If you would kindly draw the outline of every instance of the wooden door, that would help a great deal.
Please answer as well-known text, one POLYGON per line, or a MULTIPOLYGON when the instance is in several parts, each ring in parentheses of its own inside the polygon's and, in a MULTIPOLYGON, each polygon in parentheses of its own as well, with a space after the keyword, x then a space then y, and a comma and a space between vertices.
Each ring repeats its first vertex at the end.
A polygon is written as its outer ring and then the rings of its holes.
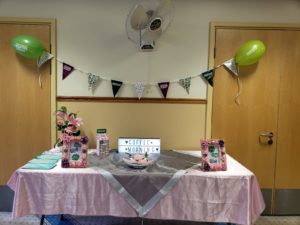
POLYGON ((41 41, 47 51, 50 51, 51 35, 51 27, 49 24, 24 22, 20 21, 12 22, 8 20, 0 20, 0 103, 1 107, 0 114, 0 156, 0 185, 6 183, 13 171, 24 164, 38 154, 51 147, 51 128, 53 101, 51 89, 53 85, 50 68, 50 63, 44 64, 40 71, 42 83, 42 89, 39 85, 38 79, 39 75, 37 71, 37 60, 28 59, 16 54, 14 49, 10 46, 10 41, 15 37, 22 34, 32 35, 41 41))
MULTIPOLYGON (((289 114, 296 115, 297 111, 297 96, 292 104, 287 100, 291 94, 287 94, 287 97, 283 97, 282 92, 284 89, 289 90, 290 87, 287 80, 293 79, 296 81, 296 66, 289 67, 290 63, 299 64, 299 50, 295 49, 297 38, 295 39, 299 34, 299 30, 271 29, 267 29, 251 27, 220 27, 215 29, 215 49, 216 47, 215 65, 221 64, 235 55, 243 44, 250 40, 257 39, 264 42, 267 49, 265 55, 261 58, 257 64, 249 66, 240 66, 239 71, 239 76, 241 84, 240 106, 234 100, 238 92, 237 78, 229 71, 224 68, 217 69, 215 75, 214 82, 212 106, 212 120, 211 129, 213 138, 224 138, 226 142, 227 152, 255 173, 263 190, 264 195, 267 206, 267 213, 271 213, 271 202, 273 199, 273 213, 275 205, 275 192, 272 192, 282 180, 290 180, 298 175, 292 171, 299 170, 299 164, 293 162, 291 165, 289 157, 282 157, 286 152, 286 145, 280 143, 286 141, 287 131, 289 136, 293 141, 299 134, 299 128, 289 118, 289 114), (273 132, 273 144, 268 144, 269 138, 259 136, 262 134, 268 134, 273 132), (290 172, 290 178, 283 178, 285 172, 290 172), (289 168, 284 171, 279 171, 280 167, 289 168), (284 113, 283 107, 280 105, 284 105, 287 112, 284 113)), ((293 93, 299 95, 300 85, 294 84, 293 93)), ((300 181, 294 181, 293 187, 300 189, 300 181)), ((290 182, 285 182, 285 188, 292 187, 290 182)), ((295 156, 300 156, 295 150, 291 152, 295 156)))

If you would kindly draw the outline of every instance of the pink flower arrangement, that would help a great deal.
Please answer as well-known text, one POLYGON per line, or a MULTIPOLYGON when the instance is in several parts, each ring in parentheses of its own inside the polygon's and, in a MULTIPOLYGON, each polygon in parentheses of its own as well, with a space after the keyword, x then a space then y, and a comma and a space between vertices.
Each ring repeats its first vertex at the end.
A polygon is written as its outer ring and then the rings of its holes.
POLYGON ((83 123, 82 120, 83 119, 79 117, 78 118, 76 113, 69 113, 67 112, 67 108, 64 106, 62 106, 55 114, 57 118, 57 123, 56 123, 58 132, 59 131, 61 131, 61 133, 60 137, 57 142, 58 145, 62 145, 63 140, 68 140, 68 137, 73 136, 79 136, 80 134, 80 127, 83 123))

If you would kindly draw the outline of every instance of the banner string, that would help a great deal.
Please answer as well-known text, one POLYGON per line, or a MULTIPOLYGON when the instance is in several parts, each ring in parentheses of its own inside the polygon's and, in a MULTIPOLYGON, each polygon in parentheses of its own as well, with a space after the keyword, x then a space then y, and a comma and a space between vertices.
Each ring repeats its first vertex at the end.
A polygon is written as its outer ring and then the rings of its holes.
MULTIPOLYGON (((96 86, 99 80, 104 80, 112 82, 113 86, 113 81, 118 83, 125 84, 134 85, 139 99, 141 98, 145 87, 150 86, 155 86, 159 85, 161 89, 160 84, 166 81, 148 82, 150 81, 145 82, 137 81, 139 82, 125 81, 119 81, 100 75, 95 74, 69 64, 62 60, 58 58, 53 56, 50 52, 43 52, 43 55, 38 59, 37 64, 37 71, 39 75, 38 80, 40 88, 42 88, 42 75, 40 71, 40 68, 44 63, 53 58, 58 62, 63 65, 63 80, 70 74, 71 74, 74 69, 79 71, 79 72, 88 76, 88 84, 89 90, 93 90, 96 86)), ((189 95, 189 91, 191 83, 191 79, 197 77, 203 77, 213 87, 213 83, 214 71, 220 67, 224 66, 232 72, 237 77, 238 91, 234 99, 235 103, 240 106, 239 96, 240 97, 242 90, 242 84, 239 78, 239 66, 236 66, 234 59, 226 60, 225 62, 214 67, 213 68, 199 74, 191 76, 187 76, 186 78, 175 79, 171 81, 167 81, 168 84, 173 83, 177 83, 185 89, 189 95)), ((114 96, 117 94, 118 90, 114 92, 114 96)))
MULTIPOLYGON (((231 59, 210 69, 207 71, 192 76, 188 76, 185 78, 174 79, 170 81, 168 81, 169 84, 174 83, 179 83, 187 92, 189 95, 189 90, 192 77, 193 78, 204 76, 204 74, 210 71, 214 71, 219 68, 223 66, 224 66, 229 69, 232 73, 236 75, 237 79, 238 89, 238 91, 234 99, 235 103, 240 106, 239 96, 241 95, 242 89, 242 85, 238 75, 239 73, 239 68, 232 68, 230 63, 234 63, 233 59, 231 59)), ((134 82, 126 80, 122 80, 122 84, 133 85, 135 86, 137 92, 139 92, 139 99, 140 97, 141 99, 144 88, 148 86, 155 86, 164 81, 150 82, 142 82, 140 81, 134 82)), ((60 59, 55 57, 56 61, 62 64, 66 64, 70 66, 81 73, 86 75, 89 77, 88 78, 92 75, 99 77, 99 79, 107 81, 112 81, 113 79, 106 77, 102 75, 97 75, 95 74, 82 69, 76 66, 71 65, 63 60, 60 59)), ((211 86, 213 85, 207 80, 211 86)), ((40 82, 40 87, 41 85, 41 79, 40 82)), ((203 78, 207 79, 206 77, 203 78)))
POLYGON ((222 64, 221 64, 217 65, 217 66, 213 68, 213 70, 217 69, 222 66, 224 65, 222 64))
MULTIPOLYGON (((146 82, 148 83, 140 82, 146 86, 157 86, 158 83, 164 81, 161 81, 157 82, 146 82)), ((74 69, 79 71, 79 72, 83 74, 87 75, 91 72, 89 72, 80 68, 76 66, 76 68, 74 65, 74 69)), ((123 84, 134 85, 138 82, 127 81, 129 80, 122 80, 123 84)), ((110 81, 113 79, 104 76, 102 75, 98 75, 100 76, 102 80, 110 81)), ((173 83, 177 83, 183 78, 177 78, 179 79, 174 79, 167 82, 173 83)), ((69 64, 69 63, 62 60, 58 58, 56 58, 57 62, 61 63, 61 64, 65 63, 69 64)), ((191 76, 187 76, 187 77, 194 78, 198 77, 201 73, 196 75, 191 76)), ((211 69, 214 70, 222 66, 224 64, 221 64, 217 66, 213 68, 211 69)), ((71 63, 70 64, 71 66, 71 63)))

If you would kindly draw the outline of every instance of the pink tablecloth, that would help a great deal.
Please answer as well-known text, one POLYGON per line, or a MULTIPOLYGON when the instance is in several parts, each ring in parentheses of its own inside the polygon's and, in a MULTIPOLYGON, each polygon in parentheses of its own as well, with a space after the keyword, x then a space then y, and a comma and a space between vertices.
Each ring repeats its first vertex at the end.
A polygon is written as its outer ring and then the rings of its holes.
MULTIPOLYGON (((212 172, 203 172, 199 170, 191 170, 184 175, 173 189, 155 206, 145 216, 145 218, 160 219, 168 219, 215 222, 227 222, 248 225, 252 225, 262 212, 265 206, 257 180, 254 174, 232 158, 227 155, 228 165, 228 171, 212 172)), ((13 218, 17 218, 29 214, 61 214, 84 215, 108 215, 122 217, 136 217, 137 213, 117 191, 113 189, 109 183, 96 171, 91 168, 81 169, 63 169, 59 165, 53 169, 48 171, 21 169, 16 170, 8 182, 8 186, 12 188, 15 192, 13 208, 13 218)), ((191 151, 185 153, 199 154, 199 152, 191 151)))

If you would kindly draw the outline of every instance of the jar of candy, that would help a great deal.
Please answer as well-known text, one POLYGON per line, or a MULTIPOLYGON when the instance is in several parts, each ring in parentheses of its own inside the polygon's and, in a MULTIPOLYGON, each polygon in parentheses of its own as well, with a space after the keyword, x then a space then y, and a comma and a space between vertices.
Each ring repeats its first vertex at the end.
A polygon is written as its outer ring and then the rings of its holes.
POLYGON ((101 129, 97 129, 96 144, 96 153, 98 156, 102 156, 108 154, 109 152, 109 138, 107 134, 107 130, 102 128, 101 129))

